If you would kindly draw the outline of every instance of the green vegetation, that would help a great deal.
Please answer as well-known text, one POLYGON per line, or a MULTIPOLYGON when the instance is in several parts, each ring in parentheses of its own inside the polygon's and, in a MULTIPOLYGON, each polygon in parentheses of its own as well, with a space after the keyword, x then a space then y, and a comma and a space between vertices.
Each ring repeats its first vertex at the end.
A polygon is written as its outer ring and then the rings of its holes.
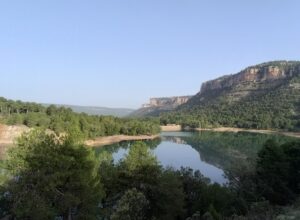
POLYGON ((178 176, 171 170, 165 170, 159 165, 155 157, 144 143, 140 142, 132 146, 126 158, 122 161, 116 164, 114 164, 112 159, 103 159, 100 165, 101 174, 101 178, 106 194, 106 196, 103 201, 104 207, 104 216, 108 217, 114 214, 114 205, 118 203, 118 200, 122 199, 122 195, 133 188, 142 193, 148 201, 149 206, 145 214, 145 219, 151 219, 155 217, 157 219, 176 219, 177 216, 181 216, 183 211, 183 195, 182 188, 178 176))
POLYGON ((146 219, 146 214, 148 207, 149 203, 143 193, 139 192, 134 188, 131 190, 129 190, 125 192, 125 193, 122 197, 118 202, 116 211, 113 213, 111 219, 114 220, 139 220, 146 219))
POLYGON ((279 145, 272 141, 268 141, 258 155, 259 158, 257 164, 257 174, 260 181, 259 190, 266 199, 268 199, 271 203, 285 205, 294 200, 300 192, 300 143, 293 142, 279 145))
POLYGON ((8 216, 19 219, 120 219, 126 220, 137 219, 141 220, 146 219, 168 220, 193 219, 274 219, 279 214, 283 215, 295 213, 292 208, 296 205, 282 210, 282 205, 292 205, 300 195, 300 142, 290 142, 279 144, 273 141, 267 141, 253 162, 253 166, 245 168, 239 163, 240 171, 228 176, 229 184, 225 186, 213 184, 198 171, 187 168, 176 170, 162 167, 144 142, 137 142, 131 146, 129 152, 125 158, 117 163, 113 161, 112 154, 106 151, 101 152, 97 156, 81 144, 78 138, 79 134, 74 132, 60 137, 40 131, 33 131, 18 140, 17 147, 11 149, 5 162, 2 163, 4 170, 0 188, 0 216, 8 216))
POLYGON ((86 148, 81 144, 77 142, 77 133, 59 138, 54 135, 47 134, 41 131, 34 131, 29 134, 20 138, 16 147, 11 149, 4 167, 8 174, 7 180, 1 187, 1 200, 6 202, 7 210, 0 210, 5 214, 9 214, 18 219, 53 219, 59 216, 67 219, 71 216, 77 217, 74 219, 96 219, 98 207, 97 205, 103 194, 102 188, 97 170, 97 163, 92 151, 86 148))
POLYGON ((7 100, 0 97, 0 122, 11 125, 19 124, 23 124, 29 127, 38 127, 51 129, 57 133, 67 132, 71 129, 74 129, 83 133, 85 137, 93 138, 99 136, 106 136, 120 134, 128 135, 155 134, 159 133, 160 129, 158 120, 150 119, 145 119, 141 120, 133 119, 119 118, 111 116, 93 116, 82 113, 74 113, 71 109, 62 107, 59 108, 51 105, 47 108, 39 104, 33 103, 24 103, 26 102, 7 100))

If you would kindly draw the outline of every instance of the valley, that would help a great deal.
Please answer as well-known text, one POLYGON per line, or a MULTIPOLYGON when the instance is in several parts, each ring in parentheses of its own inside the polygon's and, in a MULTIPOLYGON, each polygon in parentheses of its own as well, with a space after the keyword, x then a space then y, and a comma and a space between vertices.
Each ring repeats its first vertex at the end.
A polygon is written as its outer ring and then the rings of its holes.
MULTIPOLYGON (((236 74, 225 76, 203 83, 200 92, 193 96, 180 96, 157 98, 151 98, 148 104, 144 104, 142 108, 120 117, 106 115, 102 108, 42 104, 17 101, 0 98, 0 174, 3 196, 7 190, 19 196, 18 188, 11 188, 16 185, 22 184, 8 177, 14 173, 24 172, 25 181, 34 182, 47 178, 52 180, 51 187, 45 182, 40 192, 44 197, 56 195, 65 185, 60 183, 66 181, 70 184, 80 184, 85 193, 77 196, 93 198, 104 203, 101 212, 103 218, 113 219, 116 214, 115 206, 128 194, 144 195, 153 210, 147 214, 158 219, 184 219, 202 212, 204 217, 216 213, 211 219, 238 219, 237 214, 241 217, 262 216, 264 220, 269 214, 266 210, 274 210, 271 215, 274 219, 279 213, 283 216, 288 214, 297 215, 294 209, 299 194, 297 186, 299 179, 297 174, 299 161, 300 115, 300 62, 277 61, 250 66, 236 74), (26 169, 39 170, 36 180, 34 175, 28 174, 26 169), (253 205, 263 206, 263 213, 257 212, 253 205), (278 211, 278 206, 285 207, 288 211, 278 211), (273 186, 273 178, 281 184, 273 186), (46 187, 50 187, 51 193, 45 192, 46 187), (177 207, 177 212, 172 212, 173 207, 177 207), (188 198, 191 193, 196 198, 188 198), (64 178, 72 178, 71 182, 64 178), (268 203, 264 206, 266 198, 268 203)), ((7 205, 16 198, 0 197, 0 203, 7 205)), ((1 215, 6 216, 5 208, 1 215)), ((109 109, 110 114, 115 110, 109 109)))
POLYGON ((0 1, 0 77, 0 220, 300 220, 300 28, 300 1, 293 0, 261 1, 256 0, 198 1, 151 0, 127 1, 122 0, 106 1, 97 0, 79 1, 66 0, 52 1, 0 1))

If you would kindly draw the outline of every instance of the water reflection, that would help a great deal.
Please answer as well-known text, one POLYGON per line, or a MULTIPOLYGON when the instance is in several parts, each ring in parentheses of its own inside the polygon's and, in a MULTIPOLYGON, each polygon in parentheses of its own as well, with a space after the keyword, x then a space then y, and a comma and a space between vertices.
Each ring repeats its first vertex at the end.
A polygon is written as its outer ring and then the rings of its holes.
POLYGON ((184 143, 184 141, 176 138, 176 142, 164 141, 161 142, 154 151, 155 154, 163 166, 171 166, 179 170, 182 167, 189 167, 195 170, 200 170, 202 174, 206 177, 210 178, 212 182, 216 182, 222 184, 226 182, 226 179, 224 178, 224 174, 223 170, 211 164, 207 163, 201 159, 201 154, 190 146, 184 143))
MULTIPOLYGON (((238 166, 244 163, 250 163, 251 161, 255 161, 258 150, 260 150, 266 140, 273 139, 280 143, 293 139, 288 137, 271 135, 258 134, 242 132, 234 133, 225 132, 223 133, 204 131, 206 132, 163 132, 160 139, 145 142, 154 153, 161 164, 166 167, 171 166, 177 169, 181 167, 189 167, 195 170, 199 170, 205 176, 211 179, 212 182, 217 182, 221 184, 226 183, 226 179, 224 176, 224 171, 229 172, 234 166, 238 166)), ((96 149, 97 152, 106 151, 111 152, 115 161, 118 161, 123 158, 127 154, 130 147, 134 141, 129 142, 124 142, 103 147, 96 149)))

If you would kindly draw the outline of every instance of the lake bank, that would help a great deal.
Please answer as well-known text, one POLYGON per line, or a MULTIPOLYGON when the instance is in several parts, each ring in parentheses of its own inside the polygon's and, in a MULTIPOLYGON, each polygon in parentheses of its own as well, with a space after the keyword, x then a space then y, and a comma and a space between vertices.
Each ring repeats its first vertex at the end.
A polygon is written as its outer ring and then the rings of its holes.
POLYGON ((287 132, 283 131, 265 130, 248 129, 238 128, 225 127, 222 127, 218 128, 213 128, 211 129, 197 128, 193 130, 198 131, 207 131, 224 132, 246 132, 255 133, 268 134, 272 134, 283 135, 291 137, 300 138, 300 132, 287 132))
POLYGON ((129 141, 148 140, 152 140, 157 138, 161 135, 158 134, 156 135, 139 135, 135 136, 121 135, 107 136, 101 137, 97 137, 97 138, 85 141, 85 145, 93 147, 107 145, 121 142, 122 141, 129 141))
POLYGON ((161 127, 161 131, 171 132, 172 131, 181 131, 183 130, 181 125, 180 125, 170 124, 172 125, 159 126, 161 127))
POLYGON ((250 129, 238 128, 228 127, 210 128, 202 128, 186 129, 179 125, 168 125, 164 126, 161 126, 162 131, 183 131, 187 130, 198 131, 205 131, 224 132, 248 132, 253 133, 270 134, 274 134, 283 135, 291 137, 300 138, 300 132, 288 132, 282 131, 266 130, 250 129))
MULTIPOLYGON (((0 157, 4 155, 6 150, 8 147, 13 145, 15 140, 22 135, 22 134, 31 130, 32 129, 24 125, 10 125, 0 124, 0 157)), ((134 136, 124 135, 116 135, 112 136, 98 137, 94 139, 84 141, 87 146, 98 146, 107 145, 120 142, 122 141, 141 140, 151 140, 159 137, 159 134, 155 135, 138 135, 134 136)))

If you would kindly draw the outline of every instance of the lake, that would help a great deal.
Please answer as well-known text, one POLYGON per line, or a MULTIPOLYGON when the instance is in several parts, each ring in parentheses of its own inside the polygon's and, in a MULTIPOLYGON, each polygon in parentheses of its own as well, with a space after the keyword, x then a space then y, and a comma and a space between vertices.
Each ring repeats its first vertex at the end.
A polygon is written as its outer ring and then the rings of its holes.
MULTIPOLYGON (((199 170, 202 174, 213 182, 221 184, 225 184, 227 181, 225 173, 230 172, 233 166, 238 166, 245 163, 249 163, 255 161, 257 153, 268 139, 273 139, 279 143, 283 143, 294 138, 278 135, 272 135, 242 132, 233 133, 231 132, 220 132, 203 131, 199 132, 161 132, 161 138, 149 141, 144 141, 153 152, 162 166, 167 167, 172 167, 179 170, 182 167, 189 167, 195 170, 199 170)), ((117 162, 123 158, 127 154, 130 147, 135 141, 126 141, 119 143, 96 148, 96 152, 108 151, 112 153, 115 162, 117 162)))

